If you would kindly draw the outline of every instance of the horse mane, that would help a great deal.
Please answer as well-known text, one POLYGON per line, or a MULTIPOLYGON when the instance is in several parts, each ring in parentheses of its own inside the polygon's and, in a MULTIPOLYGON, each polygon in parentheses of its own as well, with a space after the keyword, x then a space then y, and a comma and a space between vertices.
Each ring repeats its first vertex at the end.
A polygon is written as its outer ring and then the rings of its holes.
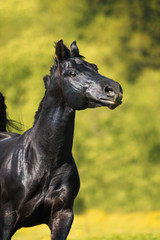
POLYGON ((6 111, 7 107, 5 103, 5 98, 1 92, 0 93, 0 132, 11 132, 11 129, 14 129, 18 131, 22 131, 22 126, 24 126, 20 123, 16 121, 9 119, 8 115, 7 117, 7 113, 6 111))
POLYGON ((45 98, 47 89, 45 92, 45 94, 40 103, 38 109, 35 114, 34 118, 34 122, 33 126, 34 126, 39 118, 40 114, 42 110, 43 105, 45 98))
POLYGON ((34 119, 34 124, 32 125, 35 125, 39 117, 42 110, 43 105, 45 98, 46 94, 50 81, 50 80, 52 76, 56 70, 58 66, 58 63, 56 58, 55 57, 55 61, 54 65, 50 68, 50 75, 46 75, 43 79, 44 84, 45 88, 45 92, 44 96, 41 101, 38 107, 38 109, 35 114, 34 119))
POLYGON ((7 109, 5 102, 5 98, 0 91, 0 132, 6 132, 7 124, 7 118, 6 107, 7 109))

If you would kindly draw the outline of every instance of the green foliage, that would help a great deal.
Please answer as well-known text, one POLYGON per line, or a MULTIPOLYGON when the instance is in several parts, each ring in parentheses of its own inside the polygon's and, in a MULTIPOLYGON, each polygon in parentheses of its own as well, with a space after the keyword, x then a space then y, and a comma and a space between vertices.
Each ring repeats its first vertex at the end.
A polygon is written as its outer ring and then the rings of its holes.
POLYGON ((0 89, 7 98, 8 112, 11 118, 22 121, 27 129, 32 126, 34 114, 43 95, 44 89, 42 78, 49 72, 49 68, 53 63, 53 57, 54 53, 53 42, 62 38, 68 46, 73 40, 77 40, 81 54, 87 57, 88 61, 96 63, 101 73, 120 82, 124 90, 124 100, 122 105, 113 111, 104 108, 87 110, 77 113, 74 143, 74 153, 81 179, 81 190, 75 205, 76 212, 81 212, 86 209, 92 207, 100 208, 109 211, 126 211, 160 209, 160 204, 158 200, 160 195, 159 188, 160 177, 159 173, 160 161, 160 135, 159 94, 160 84, 159 80, 160 72, 158 68, 160 60, 159 30, 160 12, 159 0, 144 1, 140 0, 132 1, 128 0, 116 1, 84 0, 80 1, 50 0, 35 0, 31 1, 17 0, 6 0, 0 4, 0 27, 1 31, 0 48, 0 89))

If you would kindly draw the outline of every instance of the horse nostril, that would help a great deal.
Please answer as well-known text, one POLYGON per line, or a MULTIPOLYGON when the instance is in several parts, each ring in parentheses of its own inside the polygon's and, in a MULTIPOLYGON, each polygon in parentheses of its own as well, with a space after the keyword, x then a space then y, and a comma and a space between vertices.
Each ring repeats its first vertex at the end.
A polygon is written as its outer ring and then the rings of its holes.
POLYGON ((107 96, 113 97, 115 94, 115 93, 111 87, 107 86, 104 88, 104 92, 108 95, 107 96))

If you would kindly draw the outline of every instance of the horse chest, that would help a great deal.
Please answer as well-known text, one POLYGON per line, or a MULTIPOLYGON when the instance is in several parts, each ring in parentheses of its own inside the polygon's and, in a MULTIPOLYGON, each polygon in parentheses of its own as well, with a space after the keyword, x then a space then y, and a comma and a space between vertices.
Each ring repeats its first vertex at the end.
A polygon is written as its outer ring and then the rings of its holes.
POLYGON ((50 206, 54 204, 55 199, 60 199, 60 201, 65 202, 65 205, 67 205, 71 203, 73 203, 74 199, 76 196, 79 190, 80 184, 79 175, 75 164, 72 165, 64 164, 62 167, 55 172, 50 175, 49 178, 49 184, 47 188, 45 188, 45 204, 47 205, 49 204, 50 206))

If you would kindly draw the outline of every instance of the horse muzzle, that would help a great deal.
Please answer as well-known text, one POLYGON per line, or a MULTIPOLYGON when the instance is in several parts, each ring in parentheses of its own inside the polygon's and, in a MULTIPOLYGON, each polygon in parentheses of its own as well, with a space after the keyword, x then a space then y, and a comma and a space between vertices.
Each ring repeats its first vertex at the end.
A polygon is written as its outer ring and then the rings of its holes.
POLYGON ((95 107, 101 106, 105 106, 109 108, 110 109, 114 109, 122 103, 123 93, 123 92, 122 88, 118 82, 115 82, 112 80, 114 83, 114 85, 112 86, 108 84, 103 87, 99 85, 94 86, 96 85, 90 87, 87 91, 87 96, 91 99, 92 105, 93 108, 94 106, 93 102, 95 103, 95 107))

